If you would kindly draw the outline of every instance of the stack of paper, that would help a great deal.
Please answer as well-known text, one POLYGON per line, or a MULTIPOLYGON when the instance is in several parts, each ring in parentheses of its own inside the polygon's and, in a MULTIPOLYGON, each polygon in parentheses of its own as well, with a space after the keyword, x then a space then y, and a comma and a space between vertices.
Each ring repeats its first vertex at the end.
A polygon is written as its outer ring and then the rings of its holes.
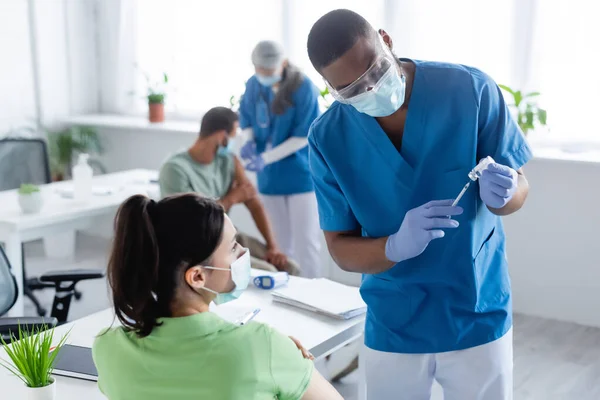
POLYGON ((275 290, 272 294, 274 301, 280 302, 338 319, 349 319, 365 313, 366 311, 366 305, 360 295, 358 288, 348 286, 326 279, 313 279, 311 280, 304 280, 296 282, 292 285, 275 290))

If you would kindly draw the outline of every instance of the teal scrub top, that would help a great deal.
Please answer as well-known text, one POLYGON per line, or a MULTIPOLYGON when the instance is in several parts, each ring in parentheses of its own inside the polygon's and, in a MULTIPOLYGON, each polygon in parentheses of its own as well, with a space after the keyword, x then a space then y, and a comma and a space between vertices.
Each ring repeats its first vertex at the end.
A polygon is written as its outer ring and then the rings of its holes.
MULTIPOLYGON (((336 103, 313 124, 309 138, 310 162, 319 208, 320 225, 324 231, 348 231, 361 229, 363 237, 385 237, 398 231, 406 212, 429 201, 455 198, 468 179, 467 173, 485 156, 491 156, 499 163, 518 169, 533 156, 521 131, 511 116, 498 87, 491 78, 479 70, 461 65, 403 60, 415 63, 416 69, 400 153, 394 146, 374 118, 356 111, 352 106, 336 103)), ((457 217, 461 227, 446 232, 446 237, 431 242, 422 255, 399 263, 384 273, 362 276, 361 294, 368 306, 365 340, 367 347, 380 351, 403 353, 433 353, 465 349, 490 342, 504 335, 512 325, 511 288, 505 251, 505 235, 501 218, 491 213, 480 199, 478 183, 474 183, 460 201, 465 213, 457 217)))
MULTIPOLYGON (((257 153, 261 153, 282 143, 291 137, 307 137, 311 123, 320 115, 319 102, 319 91, 309 78, 305 76, 303 81, 293 94, 293 104, 281 115, 274 114, 271 107, 275 94, 272 88, 261 85, 254 76, 247 81, 245 92, 241 99, 239 111, 241 129, 252 128, 257 148, 257 153)), ((308 163, 308 146, 289 156, 267 166, 257 174, 258 189, 261 194, 270 195, 289 195, 310 192, 314 190, 308 163)))

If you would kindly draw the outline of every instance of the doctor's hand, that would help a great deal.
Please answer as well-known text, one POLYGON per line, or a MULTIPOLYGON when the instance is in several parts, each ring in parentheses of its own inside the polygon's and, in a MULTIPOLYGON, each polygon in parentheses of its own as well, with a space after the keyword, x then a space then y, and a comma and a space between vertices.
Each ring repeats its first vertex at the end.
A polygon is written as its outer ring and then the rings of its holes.
POLYGON ((256 154, 250 158, 250 163, 246 164, 245 169, 252 172, 259 172, 263 170, 265 166, 265 162, 263 158, 260 154, 256 154))
POLYGON ((256 147, 256 143, 252 140, 248 140, 240 150, 240 157, 243 159, 248 160, 250 159, 257 154, 256 147))
POLYGON ((456 206, 452 207, 453 200, 441 200, 439 201, 432 201, 407 212, 398 232, 388 237, 385 249, 385 253, 388 260, 395 262, 400 262, 421 255, 432 240, 444 237, 445 233, 442 229, 456 228, 459 226, 459 222, 448 217, 454 216, 462 214, 463 208, 456 206))
POLYGON ((512 198, 518 187, 518 173, 513 169, 507 166, 496 163, 491 163, 482 173, 481 177, 479 178, 480 198, 489 208, 499 209, 505 206, 512 198))

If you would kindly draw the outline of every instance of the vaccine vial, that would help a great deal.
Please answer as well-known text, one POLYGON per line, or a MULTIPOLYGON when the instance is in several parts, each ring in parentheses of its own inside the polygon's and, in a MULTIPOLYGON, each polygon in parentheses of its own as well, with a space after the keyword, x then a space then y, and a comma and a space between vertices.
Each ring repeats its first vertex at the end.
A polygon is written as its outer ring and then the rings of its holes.
POLYGON ((493 158, 489 156, 488 156, 484 158, 469 172, 468 176, 472 181, 476 181, 479 177, 481 177, 482 172, 487 168, 490 163, 494 163, 495 162, 493 158))

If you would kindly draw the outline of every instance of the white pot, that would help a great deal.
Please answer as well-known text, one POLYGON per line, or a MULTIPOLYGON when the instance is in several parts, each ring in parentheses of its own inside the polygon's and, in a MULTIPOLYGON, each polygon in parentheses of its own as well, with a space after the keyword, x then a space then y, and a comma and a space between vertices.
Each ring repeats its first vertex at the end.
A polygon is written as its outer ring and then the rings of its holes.
POLYGON ((25 392, 24 391, 25 396, 22 400, 54 400, 56 392, 56 381, 57 380, 53 379, 51 384, 47 386, 39 388, 34 388, 26 387, 25 392))
POLYGON ((41 192, 35 192, 30 194, 18 194, 18 200, 19 204, 23 213, 28 214, 38 213, 41 209, 43 205, 43 198, 41 192))

